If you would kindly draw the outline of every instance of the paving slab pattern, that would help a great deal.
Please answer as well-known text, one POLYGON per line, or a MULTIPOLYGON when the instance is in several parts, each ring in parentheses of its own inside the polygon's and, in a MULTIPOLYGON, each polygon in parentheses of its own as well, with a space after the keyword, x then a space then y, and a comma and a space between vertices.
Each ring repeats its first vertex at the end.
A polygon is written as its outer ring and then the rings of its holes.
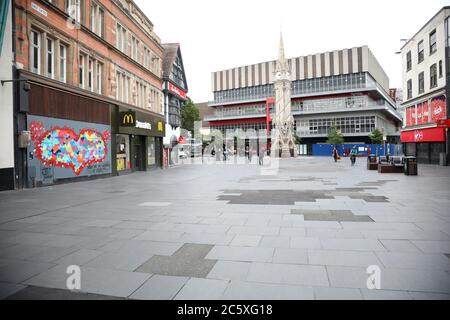
POLYGON ((104 179, 27 190, 0 193, 0 299, 338 299, 450 299, 450 168, 419 164, 419 176, 385 175, 366 170, 366 161, 358 161, 354 167, 345 162, 334 163, 331 158, 302 157, 297 159, 281 160, 279 168, 265 169, 255 165, 189 165, 104 179), (73 292, 66 289, 67 266, 78 265, 81 269, 81 290, 73 292), (381 273, 381 290, 367 290, 367 267, 371 265, 379 266, 381 273))

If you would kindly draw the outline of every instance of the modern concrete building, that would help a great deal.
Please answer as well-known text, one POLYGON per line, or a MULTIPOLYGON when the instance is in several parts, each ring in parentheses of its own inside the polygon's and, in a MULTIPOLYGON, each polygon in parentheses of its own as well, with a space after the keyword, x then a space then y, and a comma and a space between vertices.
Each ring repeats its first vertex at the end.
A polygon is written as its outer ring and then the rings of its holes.
POLYGON ((160 40, 153 30, 153 24, 132 0, 62 0, 58 1, 28 0, 13 0, 13 16, 16 32, 14 37, 16 61, 22 67, 16 71, 13 77, 28 80, 29 90, 23 90, 23 86, 17 86, 17 133, 30 132, 31 138, 27 146, 17 146, 17 187, 30 187, 58 183, 66 181, 121 174, 138 170, 145 170, 162 165, 162 139, 164 135, 164 117, 162 83, 162 68, 163 48, 160 40))
POLYGON ((450 143, 448 128, 449 106, 448 102, 450 91, 449 87, 450 83, 450 7, 443 8, 433 17, 415 34, 411 37, 401 49, 402 59, 403 86, 404 100, 402 106, 404 118, 401 140, 405 146, 405 154, 417 156, 419 162, 445 165, 449 163, 450 159, 449 151, 450 143))
MULTIPOLYGON (((341 132, 348 143, 370 143, 368 136, 376 127, 383 130, 389 142, 395 143, 399 141, 401 121, 401 117, 396 108, 396 104, 389 95, 389 79, 375 57, 367 46, 353 48, 315 54, 288 59, 291 84, 291 107, 295 122, 295 133, 302 138, 302 143, 307 144, 309 154, 313 144, 325 142, 330 128, 334 123, 341 132)), ((208 105, 215 110, 214 114, 205 118, 211 127, 222 130, 239 128, 246 129, 266 129, 274 113, 273 105, 266 111, 266 102, 274 97, 274 89, 276 60, 214 72, 212 74, 212 89, 215 99, 208 105)))
MULTIPOLYGON (((0 108, 0 191, 14 189, 14 145, 13 108, 13 82, 3 82, 0 86, 0 98, 1 96, 0 108)), ((10 0, 4 0, 0 2, 0 81, 9 81, 13 79, 13 66, 12 27, 12 6, 10 0)))

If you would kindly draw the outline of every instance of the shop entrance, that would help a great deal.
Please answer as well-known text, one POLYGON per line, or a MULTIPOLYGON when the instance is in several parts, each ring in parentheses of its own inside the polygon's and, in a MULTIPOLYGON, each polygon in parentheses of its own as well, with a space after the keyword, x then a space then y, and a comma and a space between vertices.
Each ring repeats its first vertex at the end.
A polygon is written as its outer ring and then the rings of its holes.
POLYGON ((135 136, 132 138, 133 142, 133 170, 138 171, 145 171, 145 160, 144 156, 145 144, 145 137, 143 136, 135 136))

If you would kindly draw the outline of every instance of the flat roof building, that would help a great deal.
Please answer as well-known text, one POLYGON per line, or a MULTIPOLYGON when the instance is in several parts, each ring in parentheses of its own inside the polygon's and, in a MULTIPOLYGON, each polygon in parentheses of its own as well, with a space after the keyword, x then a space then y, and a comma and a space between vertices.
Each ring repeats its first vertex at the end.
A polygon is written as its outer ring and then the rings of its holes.
MULTIPOLYGON (((343 135, 347 143, 370 143, 368 136, 376 127, 383 130, 389 141, 394 143, 399 140, 401 121, 401 117, 396 108, 396 104, 389 95, 389 79, 367 45, 353 48, 315 54, 288 59, 288 63, 290 70, 292 115, 294 116, 296 133, 310 149, 312 144, 325 142, 330 128, 334 123, 343 135)), ((204 117, 211 127, 222 130, 241 128, 242 129, 267 129, 268 117, 266 110, 266 100, 274 96, 274 75, 276 60, 219 71, 213 72, 211 81, 214 99, 208 106, 214 109, 214 114, 204 117)), ((268 112, 273 115, 273 106, 268 112)))

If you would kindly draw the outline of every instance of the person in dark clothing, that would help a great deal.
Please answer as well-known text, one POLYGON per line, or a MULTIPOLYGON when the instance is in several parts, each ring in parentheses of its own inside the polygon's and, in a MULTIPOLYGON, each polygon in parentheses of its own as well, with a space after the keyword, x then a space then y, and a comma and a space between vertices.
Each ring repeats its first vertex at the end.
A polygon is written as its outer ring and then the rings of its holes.
POLYGON ((351 165, 354 166, 356 162, 356 157, 358 153, 358 151, 355 145, 350 152, 350 155, 351 165))

